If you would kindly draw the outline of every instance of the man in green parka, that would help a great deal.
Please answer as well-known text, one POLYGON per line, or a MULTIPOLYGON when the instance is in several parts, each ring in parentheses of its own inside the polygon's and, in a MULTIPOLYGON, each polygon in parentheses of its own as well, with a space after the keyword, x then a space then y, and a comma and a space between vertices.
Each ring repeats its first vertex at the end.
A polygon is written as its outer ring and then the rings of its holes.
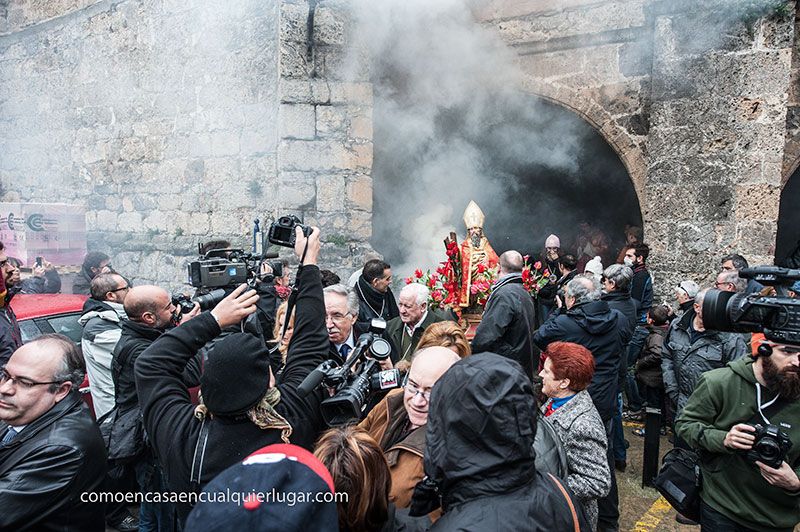
POLYGON ((701 526, 703 531, 724 530, 791 531, 800 520, 800 400, 800 346, 764 341, 755 358, 747 357, 730 362, 726 367, 710 371, 702 375, 699 383, 676 422, 677 435, 699 452, 702 474, 702 497, 701 526), (774 468, 748 458, 747 453, 756 441, 754 424, 777 426, 793 443, 779 467, 774 468))

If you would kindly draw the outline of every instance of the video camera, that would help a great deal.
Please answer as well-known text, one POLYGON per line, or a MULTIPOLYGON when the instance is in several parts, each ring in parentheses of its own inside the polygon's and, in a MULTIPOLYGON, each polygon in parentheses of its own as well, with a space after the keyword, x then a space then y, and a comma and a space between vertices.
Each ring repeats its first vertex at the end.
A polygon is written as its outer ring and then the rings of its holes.
MULTIPOLYGON (((212 250, 201 256, 198 260, 191 262, 188 266, 189 283, 196 288, 210 289, 236 286, 243 283, 252 284, 259 275, 262 262, 268 259, 273 259, 278 257, 277 253, 256 254, 233 248, 212 250)), ((271 264, 274 272, 276 263, 280 265, 280 261, 275 261, 271 264)), ((202 250, 202 244, 198 244, 198 248, 202 250)))
POLYGON ((370 395, 376 392, 398 388, 401 384, 399 371, 395 369, 380 371, 379 362, 389 357, 391 350, 389 343, 379 335, 385 330, 386 322, 379 319, 373 319, 369 331, 360 336, 348 358, 340 366, 333 360, 325 361, 312 371, 298 387, 298 393, 304 397, 321 385, 334 390, 334 395, 322 401, 320 406, 323 418, 329 426, 343 425, 351 421, 360 419, 370 395))
POLYGON ((775 287, 777 295, 773 296, 749 295, 712 289, 706 293, 703 303, 703 322, 706 329, 733 332, 763 332, 768 340, 785 344, 800 345, 800 299, 789 298, 787 288, 795 281, 800 280, 800 270, 769 266, 741 269, 738 273, 740 277, 746 279, 754 279, 763 285, 775 287))

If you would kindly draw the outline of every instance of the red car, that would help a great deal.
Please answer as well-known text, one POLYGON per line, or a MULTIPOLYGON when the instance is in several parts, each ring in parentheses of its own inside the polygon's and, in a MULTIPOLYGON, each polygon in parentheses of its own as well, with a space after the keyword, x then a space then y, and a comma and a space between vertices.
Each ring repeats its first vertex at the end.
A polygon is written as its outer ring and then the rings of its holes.
MULTIPOLYGON (((11 306, 15 313, 21 330, 23 343, 43 334, 52 333, 59 333, 68 336, 80 347, 81 343, 82 328, 78 321, 81 315, 84 302, 89 298, 85 295, 57 294, 17 294, 11 301, 11 306)), ((87 375, 79 389, 85 402, 89 405, 91 412, 94 413, 92 398, 90 391, 90 385, 87 375)), ((199 387, 189 388, 190 396, 194 404, 198 404, 198 397, 199 387)))
MULTIPOLYGON (((83 304, 89 296, 82 295, 60 294, 17 294, 11 301, 11 306, 16 315, 24 343, 43 334, 58 333, 66 335, 80 347, 82 328, 78 321, 82 313, 83 304)), ((89 405, 91 411, 94 413, 88 375, 84 380, 79 389, 85 402, 89 405)))

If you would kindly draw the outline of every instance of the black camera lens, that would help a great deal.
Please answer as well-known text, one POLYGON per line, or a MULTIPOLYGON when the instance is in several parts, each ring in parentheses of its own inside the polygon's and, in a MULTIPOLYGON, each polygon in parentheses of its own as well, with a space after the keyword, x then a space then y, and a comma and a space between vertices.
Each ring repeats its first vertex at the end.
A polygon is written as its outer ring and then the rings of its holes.
POLYGON ((704 328, 711 330, 718 330, 727 331, 733 328, 728 309, 730 301, 737 293, 712 289, 707 291, 703 300, 702 313, 704 328))

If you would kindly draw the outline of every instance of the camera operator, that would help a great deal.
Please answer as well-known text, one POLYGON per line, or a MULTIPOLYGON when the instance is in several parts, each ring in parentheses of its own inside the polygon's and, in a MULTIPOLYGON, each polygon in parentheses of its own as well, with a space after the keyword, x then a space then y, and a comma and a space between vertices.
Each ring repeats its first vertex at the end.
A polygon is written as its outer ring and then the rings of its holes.
MULTIPOLYGON (((325 327, 325 314, 319 269, 316 265, 320 246, 320 231, 315 227, 308 239, 297 226, 295 252, 305 265, 297 274, 297 293, 294 333, 288 349, 286 366, 277 384, 270 370, 268 350, 260 339, 251 334, 233 333, 218 341, 210 351, 201 380, 201 391, 204 404, 196 410, 180 377, 181 370, 200 348, 219 334, 225 328, 238 323, 256 311, 257 293, 241 285, 214 308, 161 336, 138 359, 136 365, 136 381, 146 429, 156 453, 166 473, 169 489, 180 492, 197 491, 219 473, 261 447, 274 443, 289 442, 309 448, 324 425, 319 413, 319 394, 300 397, 296 389, 307 375, 323 361, 328 352, 329 342, 325 327)), ((183 504, 178 510, 184 519, 189 508, 183 504)))
MULTIPOLYGON (((764 341, 754 359, 747 357, 730 362, 727 367, 703 373, 696 389, 689 399, 676 423, 677 435, 695 448, 701 450, 702 488, 701 530, 792 530, 800 520, 800 463, 800 346, 764 341), (769 434, 759 438, 755 428, 756 424, 778 427, 794 444, 775 468, 763 463, 764 456, 757 452, 771 443, 769 434)), ((772 439, 780 444, 772 450, 781 448, 781 436, 772 439)), ((782 453, 778 451, 774 454, 779 458, 782 453)))

